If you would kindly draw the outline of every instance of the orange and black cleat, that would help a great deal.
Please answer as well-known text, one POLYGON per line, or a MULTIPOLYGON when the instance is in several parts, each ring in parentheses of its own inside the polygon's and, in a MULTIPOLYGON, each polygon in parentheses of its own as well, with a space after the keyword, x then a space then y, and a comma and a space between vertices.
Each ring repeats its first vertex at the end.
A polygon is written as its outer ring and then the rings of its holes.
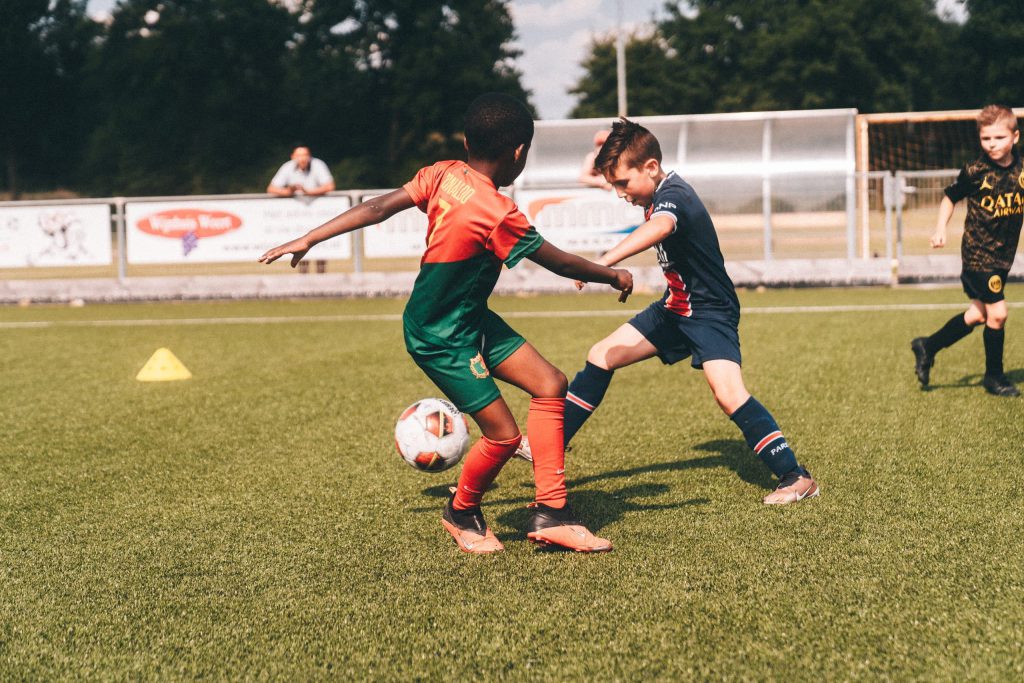
POLYGON ((529 522, 527 537, 532 542, 545 546, 557 546, 579 552, 604 552, 613 549, 610 541, 595 536, 576 519, 568 503, 562 508, 554 508, 544 504, 535 502, 528 506, 533 513, 529 522))
POLYGON ((453 508, 454 495, 449 499, 444 508, 441 521, 443 526, 451 535, 461 550, 468 553, 481 554, 493 553, 505 550, 503 546, 486 524, 479 506, 475 506, 464 510, 457 510, 453 508))

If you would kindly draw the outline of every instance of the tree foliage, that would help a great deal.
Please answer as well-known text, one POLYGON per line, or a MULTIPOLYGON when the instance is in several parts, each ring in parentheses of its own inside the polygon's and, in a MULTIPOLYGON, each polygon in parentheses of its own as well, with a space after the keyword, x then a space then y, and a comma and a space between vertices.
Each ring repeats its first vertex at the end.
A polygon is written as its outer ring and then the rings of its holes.
POLYGON ((80 88, 79 78, 95 28, 85 17, 85 0, 1 0, 0 19, 0 178, 4 178, 9 192, 16 197, 24 187, 36 187, 50 183, 67 182, 72 176, 67 159, 76 157, 86 133, 81 120, 83 93, 80 88))
MULTIPOLYGON (((854 107, 864 112, 973 108, 990 99, 1010 99, 1019 88, 1023 19, 1019 4, 992 0, 965 0, 969 16, 964 25, 938 15, 933 0, 793 0, 789 2, 766 2, 762 0, 692 0, 686 3, 666 3, 666 15, 649 37, 632 37, 627 52, 630 113, 665 114, 844 107, 854 107)), ((581 97, 573 115, 613 115, 615 111, 615 76, 612 38, 596 41, 583 63, 585 74, 573 90, 581 97)))
POLYGON ((0 154, 10 170, 0 170, 1 187, 14 188, 22 166, 47 144, 65 153, 59 171, 32 175, 30 183, 47 189, 64 182, 93 194, 156 194, 261 191, 293 145, 301 141, 332 166, 342 187, 394 186, 407 180, 412 170, 441 156, 462 157, 461 116, 470 100, 482 92, 497 90, 526 99, 510 45, 515 35, 505 0, 182 0, 120 0, 106 26, 84 18, 85 0, 17 0, 19 11, 0 22, 0 62, 20 67, 0 70, 0 154), (93 32, 86 41, 71 39, 86 28, 93 32), (55 111, 76 112, 62 121, 55 111))
POLYGON ((962 50, 963 77, 960 82, 970 95, 972 106, 980 106, 989 102, 996 102, 1012 106, 1019 105, 1024 97, 1024 3, 1019 0, 962 0, 970 17, 964 26, 962 44, 970 48, 962 50))
MULTIPOLYGON (((330 164, 341 187, 396 186, 420 166, 441 157, 461 157, 462 114, 471 98, 493 89, 528 99, 515 65, 514 28, 504 0, 119 0, 108 23, 99 24, 85 16, 86 0, 0 0, 0 185, 8 194, 63 186, 98 195, 260 191, 294 144, 303 141, 330 164)), ((934 0, 687 0, 667 3, 663 20, 627 41, 629 113, 639 115, 854 106, 864 112, 978 107, 990 101, 1018 104, 1024 55, 1024 12, 1019 0, 960 0, 968 15, 962 23, 937 15, 934 0)), ((612 116, 617 110, 614 40, 596 39, 583 61, 585 74, 572 91, 579 97, 573 116, 612 116)))

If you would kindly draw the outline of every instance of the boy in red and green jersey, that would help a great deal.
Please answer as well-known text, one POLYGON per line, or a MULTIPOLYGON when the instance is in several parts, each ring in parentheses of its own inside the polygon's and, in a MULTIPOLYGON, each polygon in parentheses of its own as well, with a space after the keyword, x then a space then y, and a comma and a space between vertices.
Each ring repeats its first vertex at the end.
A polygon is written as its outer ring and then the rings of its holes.
MULTIPOLYGON (((500 274, 502 264, 511 268, 536 251, 545 242, 510 198, 499 193, 490 179, 461 161, 444 161, 422 169, 403 187, 418 208, 428 215, 427 246, 421 260, 420 271, 403 315, 407 349, 414 355, 441 349, 463 348, 478 349, 488 316, 487 300, 500 274)), ((493 400, 467 398, 456 402, 461 410, 471 413, 493 400)))
POLYGON ((524 257, 566 278, 606 283, 623 292, 622 302, 633 287, 628 271, 601 266, 553 247, 532 228, 512 200, 500 194, 496 188, 512 184, 524 168, 533 134, 533 119, 519 100, 493 92, 475 99, 467 111, 465 132, 468 162, 444 161, 423 169, 403 188, 358 205, 297 239, 265 252, 258 260, 268 264, 290 252, 293 268, 312 246, 328 238, 381 222, 400 211, 416 206, 428 214, 427 246, 413 291, 403 315, 406 346, 413 359, 452 402, 475 419, 483 434, 466 456, 457 487, 442 513, 442 524, 464 552, 493 553, 504 548, 486 524, 479 507, 483 494, 521 442, 521 433, 494 380, 499 378, 532 394, 527 423, 532 443, 536 492, 527 537, 532 541, 587 552, 611 550, 611 543, 595 536, 575 518, 566 497, 563 436, 566 377, 488 307, 486 303, 503 266, 513 267, 524 257))

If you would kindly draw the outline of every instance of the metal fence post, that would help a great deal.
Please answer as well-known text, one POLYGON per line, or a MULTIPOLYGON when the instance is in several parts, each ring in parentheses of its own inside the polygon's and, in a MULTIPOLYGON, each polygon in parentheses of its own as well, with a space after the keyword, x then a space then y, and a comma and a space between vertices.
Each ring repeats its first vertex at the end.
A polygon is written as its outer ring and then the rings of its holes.
MULTIPOLYGON (((364 264, 363 259, 364 253, 364 242, 363 235, 366 229, 362 229, 351 232, 351 244, 354 273, 360 274, 363 272, 364 264)), ((347 192, 350 203, 350 207, 354 207, 364 201, 365 195, 354 191, 347 192)))
POLYGON ((885 220, 885 255, 887 260, 891 261, 893 258, 893 218, 895 199, 895 183, 894 178, 891 172, 887 172, 883 179, 883 200, 885 220))
POLYGON ((770 170, 772 135, 772 119, 765 119, 763 123, 762 154, 763 171, 762 188, 762 205, 764 236, 764 260, 769 261, 773 259, 772 246, 772 196, 770 170))
POLYGON ((906 182, 901 170, 895 173, 894 186, 894 196, 896 216, 896 259, 902 262, 903 250, 903 234, 904 214, 903 209, 905 204, 906 182))
POLYGON ((127 262, 126 245, 125 205, 126 201, 124 197, 118 197, 114 199, 115 207, 114 215, 118 255, 117 264, 117 277, 119 282, 124 283, 126 279, 126 266, 127 262))
MULTIPOLYGON (((846 212, 847 234, 847 259, 852 260, 856 258, 856 245, 857 237, 856 224, 857 220, 856 193, 856 172, 849 172, 846 177, 846 212)), ((864 207, 865 211, 868 207, 864 207)))

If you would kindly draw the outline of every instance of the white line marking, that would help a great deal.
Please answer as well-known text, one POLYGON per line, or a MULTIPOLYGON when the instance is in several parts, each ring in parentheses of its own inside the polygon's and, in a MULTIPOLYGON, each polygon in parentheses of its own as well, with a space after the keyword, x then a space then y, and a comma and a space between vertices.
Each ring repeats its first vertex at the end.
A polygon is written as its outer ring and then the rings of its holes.
MULTIPOLYGON (((237 317, 101 320, 84 320, 0 322, 0 329, 33 329, 61 327, 101 327, 223 325, 352 322, 396 322, 401 320, 401 314, 379 314, 237 317)), ((742 309, 742 315, 761 314, 786 314, 915 311, 966 309, 967 305, 961 301, 957 303, 806 306, 746 307, 742 309)), ((540 311, 499 312, 502 317, 512 319, 614 317, 625 319, 640 311, 632 309, 605 309, 607 310, 540 311)), ((1008 308, 1024 308, 1024 302, 1009 302, 1008 308)))

